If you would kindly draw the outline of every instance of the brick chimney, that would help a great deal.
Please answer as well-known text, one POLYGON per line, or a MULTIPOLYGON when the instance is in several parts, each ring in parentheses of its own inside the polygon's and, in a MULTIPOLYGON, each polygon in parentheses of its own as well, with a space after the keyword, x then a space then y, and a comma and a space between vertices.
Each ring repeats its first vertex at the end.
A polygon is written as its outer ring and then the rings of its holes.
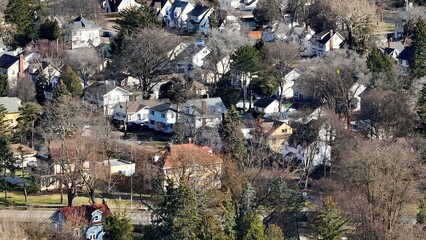
POLYGON ((203 115, 207 114, 207 104, 205 100, 202 100, 201 108, 202 112, 203 115))
POLYGON ((19 78, 21 81, 24 77, 24 56, 22 52, 19 56, 19 78))
POLYGON ((330 46, 330 50, 334 49, 333 48, 333 37, 334 35, 333 30, 330 30, 330 41, 329 42, 330 46))

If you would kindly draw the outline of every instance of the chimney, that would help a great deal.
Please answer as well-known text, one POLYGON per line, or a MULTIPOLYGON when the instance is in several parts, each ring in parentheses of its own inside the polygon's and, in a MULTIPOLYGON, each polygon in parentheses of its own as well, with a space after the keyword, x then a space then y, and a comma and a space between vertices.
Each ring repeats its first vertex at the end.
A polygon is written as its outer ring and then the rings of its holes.
POLYGON ((21 81, 24 77, 24 56, 22 52, 19 57, 19 78, 21 81))
POLYGON ((333 48, 333 37, 334 35, 333 30, 330 30, 330 41, 329 42, 330 46, 330 50, 334 49, 333 48))
POLYGON ((207 104, 205 100, 202 100, 202 104, 201 109, 202 107, 202 113, 203 115, 207 114, 207 104))
POLYGON ((389 38, 388 41, 388 48, 391 48, 391 44, 393 39, 391 38, 389 38))
POLYGON ((311 30, 310 25, 307 25, 306 32, 307 30, 307 34, 310 34, 311 30))
POLYGON ((107 205, 107 202, 106 198, 102 198, 102 204, 107 205))

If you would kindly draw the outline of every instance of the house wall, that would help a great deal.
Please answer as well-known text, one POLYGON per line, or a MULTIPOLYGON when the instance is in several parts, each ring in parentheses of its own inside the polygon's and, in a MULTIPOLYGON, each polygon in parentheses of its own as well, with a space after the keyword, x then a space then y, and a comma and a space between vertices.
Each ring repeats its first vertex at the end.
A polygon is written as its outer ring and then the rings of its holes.
POLYGON ((17 61, 7 69, 1 69, 1 73, 7 76, 8 78, 8 83, 11 88, 15 87, 17 83, 19 71, 19 61, 17 61))
POLYGON ((110 166, 110 173, 113 174, 124 174, 129 176, 133 173, 135 172, 135 164, 133 163, 128 164, 124 163, 120 165, 114 165, 110 166))
POLYGON ((175 7, 174 12, 170 13, 170 19, 173 19, 172 21, 169 21, 169 27, 177 27, 179 28, 186 27, 188 18, 188 15, 187 15, 190 11, 194 9, 194 6, 190 3, 188 3, 186 7, 184 9, 180 8, 176 8, 175 7), (180 15, 178 14, 179 17, 177 18, 173 18, 176 11, 177 13, 181 10, 181 14, 180 15))
POLYGON ((118 12, 120 12, 125 9, 131 7, 138 7, 141 5, 137 3, 136 4, 135 0, 122 0, 121 4, 118 7, 118 12))
POLYGON ((17 126, 17 120, 20 116, 20 115, 19 111, 18 113, 6 113, 4 119, 8 123, 10 128, 13 128, 17 126))
POLYGON ((84 232, 85 239, 91 239, 90 236, 92 234, 94 234, 96 238, 94 239, 98 240, 102 240, 104 235, 102 223, 97 225, 92 225, 86 228, 85 233, 84 232))
POLYGON ((204 62, 204 60, 203 60, 211 51, 207 47, 203 47, 198 53, 193 56, 192 60, 192 64, 199 67, 203 66, 204 62))
POLYGON ((275 151, 279 153, 281 152, 281 147, 285 141, 287 141, 288 138, 285 137, 288 136, 288 137, 293 133, 292 129, 293 130, 288 124, 284 123, 276 129, 269 137, 268 142, 269 147, 275 151))
POLYGON ((274 113, 279 112, 279 105, 278 101, 273 101, 270 105, 265 108, 264 108, 262 112, 265 113, 274 113))
POLYGON ((112 90, 103 96, 103 103, 102 105, 104 109, 104 113, 110 116, 113 114, 114 106, 119 103, 129 101, 129 93, 123 91, 118 88, 112 90))
POLYGON ((81 48, 91 47, 90 43, 89 45, 89 40, 93 41, 92 42, 92 45, 96 47, 100 44, 100 29, 77 29, 72 31, 73 32, 72 39, 72 49, 81 48))
POLYGON ((148 127, 155 130, 162 131, 167 133, 171 133, 173 131, 173 127, 176 122, 176 113, 173 111, 168 110, 168 111, 161 112, 155 111, 150 111, 149 116, 149 120, 148 127))

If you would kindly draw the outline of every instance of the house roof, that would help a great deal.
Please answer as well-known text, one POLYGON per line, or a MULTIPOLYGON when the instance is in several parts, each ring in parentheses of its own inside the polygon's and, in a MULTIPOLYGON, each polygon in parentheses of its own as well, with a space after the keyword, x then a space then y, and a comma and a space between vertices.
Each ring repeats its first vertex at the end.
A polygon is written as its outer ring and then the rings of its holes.
POLYGON ((262 31, 250 31, 248 34, 250 38, 254 39, 258 40, 256 39, 261 39, 262 37, 262 31))
POLYGON ((187 15, 189 16, 193 16, 198 17, 206 13, 206 12, 210 10, 210 7, 199 5, 197 4, 187 15))
POLYGON ((77 29, 100 29, 101 27, 93 22, 83 17, 80 16, 78 17, 72 21, 72 28, 76 30, 77 29))
POLYGON ((0 57, 0 68, 4 69, 8 69, 11 66, 17 61, 19 60, 19 57, 10 55, 8 54, 2 54, 0 57))
POLYGON ((127 161, 126 161, 118 159, 111 159, 109 160, 104 160, 103 163, 104 165, 117 166, 130 165, 135 164, 127 161))
POLYGON ((118 10, 119 5, 121 4, 122 0, 108 0, 111 12, 117 12, 118 10))
POLYGON ((22 105, 21 104, 22 101, 18 98, 14 97, 0 97, 0 104, 4 106, 6 108, 6 112, 9 113, 13 113, 20 112, 19 109, 22 105))
POLYGON ((111 211, 109 208, 106 204, 100 203, 94 203, 96 204, 78 206, 64 207, 59 208, 51 217, 52 220, 56 214, 60 213, 63 215, 64 219, 65 222, 73 220, 74 224, 80 225, 84 225, 91 221, 91 214, 97 210, 101 212, 104 217, 113 213, 111 211))
POLYGON ((414 48, 411 46, 407 46, 409 47, 405 47, 403 51, 399 54, 398 59, 410 61, 414 53, 414 48))
POLYGON ((170 146, 169 152, 165 152, 165 156, 163 165, 163 169, 168 169, 177 167, 181 167, 189 164, 192 165, 198 164, 199 165, 206 165, 218 163, 221 164, 223 161, 223 159, 213 153, 211 148, 207 146, 201 147, 191 143, 186 144, 182 144, 174 145, 170 146))
POLYGON ((277 101, 276 99, 272 98, 265 98, 257 100, 254 104, 255 107, 265 108, 269 106, 269 105, 275 101, 277 101))
POLYGON ((174 1, 170 9, 170 11, 171 15, 170 13, 172 19, 179 18, 182 13, 184 8, 186 8, 186 6, 190 3, 183 1, 177 0, 175 1, 174 1), (173 14, 176 8, 178 8, 178 7, 182 8, 181 13, 180 12, 179 16, 175 17, 175 15, 173 14))
POLYGON ((170 110, 174 111, 176 109, 173 109, 173 104, 171 103, 165 103, 158 105, 150 108, 150 110, 160 112, 164 112, 170 110))
POLYGON ((227 112, 227 110, 220 97, 214 97, 216 98, 196 99, 188 100, 184 105, 184 107, 191 107, 194 111, 193 115, 198 116, 202 116, 206 117, 207 116, 220 117, 222 114, 227 112), (206 107, 205 112, 203 112, 203 101, 206 105, 206 107))
POLYGON ((109 85, 102 82, 96 82, 86 88, 85 89, 85 93, 93 94, 97 94, 98 96, 102 96, 104 95, 113 89, 114 89, 114 86, 109 85))
MULTIPOLYGON (((150 99, 148 100, 144 100, 128 101, 127 104, 127 112, 130 113, 135 113, 144 108, 145 107, 152 107, 163 104, 164 103, 168 103, 171 101, 168 99, 150 99)), ((122 108, 125 108, 126 106, 126 102, 121 102, 116 105, 122 108)))
POLYGON ((37 151, 35 149, 31 148, 28 146, 20 144, 11 144, 12 152, 13 150, 14 155, 20 155, 21 153, 20 147, 21 148, 24 155, 33 154, 33 155, 37 154, 37 151))

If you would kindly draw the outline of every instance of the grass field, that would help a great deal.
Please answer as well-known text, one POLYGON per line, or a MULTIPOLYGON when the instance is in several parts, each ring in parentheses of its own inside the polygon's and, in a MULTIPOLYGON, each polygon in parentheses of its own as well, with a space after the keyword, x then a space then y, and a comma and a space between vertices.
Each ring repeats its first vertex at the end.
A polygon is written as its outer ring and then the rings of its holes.
POLYGON ((395 28, 394 24, 383 22, 379 22, 378 25, 375 25, 374 32, 379 33, 389 32, 393 32, 395 29, 395 28))

